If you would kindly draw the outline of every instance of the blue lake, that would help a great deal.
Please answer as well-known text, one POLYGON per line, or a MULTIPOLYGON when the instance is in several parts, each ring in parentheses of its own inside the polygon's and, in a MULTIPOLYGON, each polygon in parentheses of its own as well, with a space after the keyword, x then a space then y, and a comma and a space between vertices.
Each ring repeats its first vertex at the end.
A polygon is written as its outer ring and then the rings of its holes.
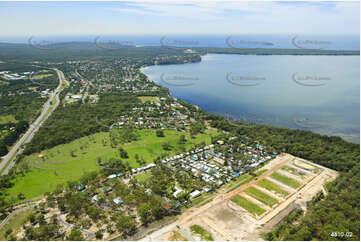
POLYGON ((359 143, 360 137, 360 56, 279 56, 275 55, 267 56, 208 54, 202 57, 202 62, 177 65, 150 66, 143 69, 143 73, 157 83, 171 90, 172 96, 194 104, 205 110, 215 114, 220 114, 230 119, 243 121, 249 123, 262 123, 282 127, 303 129, 322 134, 340 136, 346 140, 359 143))

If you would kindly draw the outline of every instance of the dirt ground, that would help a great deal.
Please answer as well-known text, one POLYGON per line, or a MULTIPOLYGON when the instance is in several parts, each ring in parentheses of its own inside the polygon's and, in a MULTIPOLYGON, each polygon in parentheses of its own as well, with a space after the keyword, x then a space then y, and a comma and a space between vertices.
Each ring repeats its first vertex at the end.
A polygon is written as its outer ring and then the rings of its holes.
MULTIPOLYGON (((287 154, 281 154, 265 166, 259 170, 267 169, 267 171, 255 179, 226 194, 220 193, 210 202, 201 207, 189 209, 184 213, 171 225, 167 228, 163 228, 160 234, 160 230, 142 239, 145 240, 168 240, 172 234, 171 231, 175 228, 179 228, 184 236, 193 240, 200 240, 190 230, 191 225, 198 224, 211 233, 214 240, 222 240, 226 241, 235 240, 246 240, 253 241, 262 240, 262 234, 269 231, 282 221, 283 218, 296 208, 300 208, 305 209, 305 202, 309 200, 318 192, 322 190, 325 183, 336 178, 337 173, 334 171, 310 162, 314 166, 320 170, 317 174, 309 171, 304 172, 308 175, 296 178, 302 185, 297 189, 287 189, 290 193, 286 198, 278 199, 279 203, 272 208, 268 207, 267 212, 259 217, 255 217, 239 206, 233 203, 230 199, 235 195, 241 195, 248 187, 255 186, 261 179, 268 179, 274 181, 270 176, 273 172, 277 172, 285 165, 301 170, 299 167, 292 166, 292 162, 296 159, 300 159, 287 154)), ((290 173, 284 170, 283 169, 280 173, 294 179, 296 175, 290 173)), ((273 195, 268 192, 267 195, 273 195)))

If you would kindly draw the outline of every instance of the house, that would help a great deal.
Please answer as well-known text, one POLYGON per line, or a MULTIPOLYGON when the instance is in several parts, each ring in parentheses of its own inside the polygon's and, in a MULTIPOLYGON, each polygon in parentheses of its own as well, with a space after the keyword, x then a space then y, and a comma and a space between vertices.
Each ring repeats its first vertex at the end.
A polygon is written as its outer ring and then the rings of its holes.
POLYGON ((92 200, 97 202, 98 201, 100 197, 98 195, 94 195, 92 198, 92 200))
POLYGON ((102 188, 101 191, 105 193, 112 191, 112 187, 108 186, 109 187, 102 188))
POLYGON ((194 198, 200 196, 201 194, 202 193, 198 190, 196 190, 190 193, 190 198, 194 198))
POLYGON ((216 187, 219 187, 223 185, 223 182, 220 180, 219 180, 216 185, 218 186, 216 187))
POLYGON ((77 190, 80 191, 84 190, 85 189, 85 185, 81 184, 77 186, 77 190))
POLYGON ((224 165, 225 161, 222 159, 218 157, 214 157, 213 160, 218 163, 222 165, 224 165))
POLYGON ((106 178, 111 179, 116 178, 118 176, 115 174, 111 174, 113 175, 110 175, 106 178))
POLYGON ((119 197, 117 197, 113 199, 113 201, 116 205, 120 205, 124 203, 124 201, 119 197))
POLYGON ((179 187, 175 187, 176 190, 173 194, 173 195, 176 199, 178 195, 183 192, 183 190, 178 188, 179 187))
POLYGON ((210 192, 211 190, 212 189, 206 187, 202 189, 206 192, 210 192))

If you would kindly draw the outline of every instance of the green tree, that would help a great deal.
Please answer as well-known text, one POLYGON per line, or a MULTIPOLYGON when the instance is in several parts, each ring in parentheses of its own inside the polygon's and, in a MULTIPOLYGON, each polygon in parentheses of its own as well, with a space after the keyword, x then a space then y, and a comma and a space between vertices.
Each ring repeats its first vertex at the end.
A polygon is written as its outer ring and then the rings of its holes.
POLYGON ((159 137, 164 137, 165 136, 163 130, 156 130, 156 136, 159 137))
POLYGON ((147 224, 152 221, 152 215, 151 211, 152 207, 152 204, 148 203, 145 203, 141 204, 138 210, 138 213, 143 224, 147 224))
POLYGON ((71 231, 71 233, 67 236, 66 240, 73 241, 81 241, 85 240, 81 232, 81 231, 78 230, 73 228, 71 231))
POLYGON ((103 233, 100 231, 102 230, 98 230, 95 234, 96 239, 98 239, 99 240, 103 238, 103 233))

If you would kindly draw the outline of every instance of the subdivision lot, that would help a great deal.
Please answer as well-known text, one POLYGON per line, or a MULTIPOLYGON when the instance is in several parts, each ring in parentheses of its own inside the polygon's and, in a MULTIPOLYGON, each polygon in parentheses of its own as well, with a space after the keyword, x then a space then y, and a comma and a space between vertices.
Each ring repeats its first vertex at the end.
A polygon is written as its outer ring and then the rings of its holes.
POLYGON ((279 202, 278 201, 278 200, 273 197, 270 196, 265 193, 254 187, 250 187, 245 190, 245 193, 263 203, 271 207, 279 202))
POLYGON ((233 202, 247 210, 249 213, 257 215, 261 215, 266 212, 266 210, 253 203, 245 198, 238 195, 236 195, 230 200, 233 202))
MULTIPOLYGON (((310 162, 305 163, 306 170, 304 172, 302 166, 305 161, 287 154, 281 154, 261 169, 263 172, 258 171, 259 175, 256 179, 252 179, 245 183, 240 179, 242 184, 233 189, 228 189, 228 193, 224 193, 220 192, 212 201, 200 207, 191 209, 182 214, 176 222, 168 227, 170 228, 179 227, 191 233, 189 227, 195 224, 200 225, 210 233, 215 240, 262 240, 261 234, 271 227, 277 224, 275 221, 279 221, 295 208, 307 209, 304 206, 305 202, 310 200, 318 192, 323 190, 323 185, 328 182, 336 178, 337 172, 310 162), (298 177, 303 182, 290 178, 295 175, 290 170, 282 169, 285 165, 294 168, 293 172, 305 174, 304 178, 298 177), (297 160, 298 167, 293 166, 293 162, 297 160), (278 171, 282 170, 282 174, 278 171)), ((155 236, 150 235, 144 238, 144 240, 162 240, 159 234, 154 233, 155 236)))
POLYGON ((281 187, 274 183, 269 180, 265 179, 264 179, 257 183, 257 185, 277 194, 282 196, 285 197, 290 194, 288 193, 290 192, 286 192, 288 191, 282 189, 281 187))
POLYGON ((277 172, 276 172, 271 175, 272 178, 277 180, 282 183, 295 189, 299 188, 302 185, 299 182, 293 179, 281 174, 277 172))

